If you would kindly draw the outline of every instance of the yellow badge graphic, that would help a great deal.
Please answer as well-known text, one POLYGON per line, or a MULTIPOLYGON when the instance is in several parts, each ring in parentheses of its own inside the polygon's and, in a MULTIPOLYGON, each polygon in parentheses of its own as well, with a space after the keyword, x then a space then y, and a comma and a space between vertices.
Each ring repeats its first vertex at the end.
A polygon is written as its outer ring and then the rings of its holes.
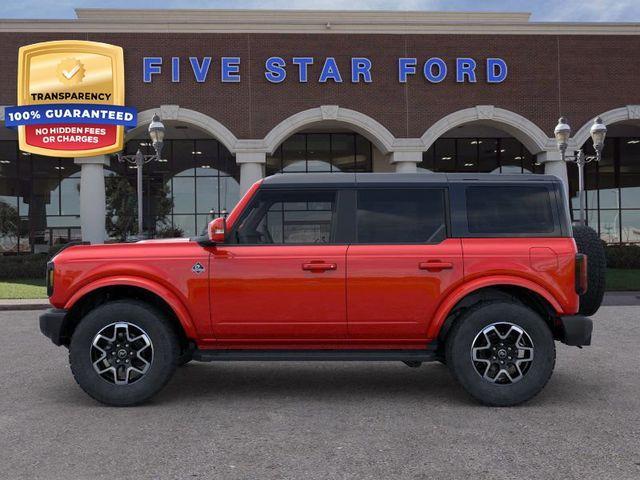
POLYGON ((6 126, 18 128, 20 149, 27 152, 58 157, 84 157, 112 153, 123 149, 124 127, 136 127, 137 115, 135 109, 124 106, 125 91, 123 51, 121 47, 97 42, 69 40, 38 43, 22 47, 19 51, 18 78, 18 106, 5 108, 6 126))

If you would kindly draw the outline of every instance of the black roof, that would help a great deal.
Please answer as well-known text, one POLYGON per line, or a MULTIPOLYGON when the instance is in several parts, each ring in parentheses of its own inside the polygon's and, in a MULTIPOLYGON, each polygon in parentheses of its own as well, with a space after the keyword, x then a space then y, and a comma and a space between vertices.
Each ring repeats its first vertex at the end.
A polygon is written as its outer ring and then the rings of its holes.
POLYGON ((303 186, 340 186, 344 187, 360 185, 405 185, 463 183, 516 183, 520 184, 530 182, 562 182, 559 178, 553 175, 531 174, 504 174, 482 173, 426 173, 290 173, 273 175, 265 178, 262 186, 276 188, 280 187, 303 186))

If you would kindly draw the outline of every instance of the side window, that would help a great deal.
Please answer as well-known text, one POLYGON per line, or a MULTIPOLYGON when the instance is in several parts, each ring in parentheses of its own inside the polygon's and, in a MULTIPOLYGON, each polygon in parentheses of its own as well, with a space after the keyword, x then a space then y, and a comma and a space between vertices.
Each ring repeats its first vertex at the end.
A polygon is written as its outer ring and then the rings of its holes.
POLYGON ((235 235, 236 242, 242 244, 326 244, 331 242, 335 205, 335 191, 261 191, 256 200, 243 217, 235 235))
POLYGON ((466 203, 468 227, 470 233, 490 235, 521 234, 538 234, 553 233, 556 229, 552 209, 549 190, 542 186, 527 186, 523 185, 511 186, 479 186, 466 188, 466 203))
POLYGON ((435 188, 424 188, 420 189, 362 189, 357 191, 357 243, 438 243, 446 238, 446 228, 444 190, 435 188))

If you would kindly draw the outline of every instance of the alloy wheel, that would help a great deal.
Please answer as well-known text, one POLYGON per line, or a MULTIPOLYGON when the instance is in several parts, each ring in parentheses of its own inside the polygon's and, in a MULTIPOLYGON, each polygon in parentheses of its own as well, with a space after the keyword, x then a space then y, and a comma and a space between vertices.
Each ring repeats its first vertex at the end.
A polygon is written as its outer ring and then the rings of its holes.
POLYGON ((125 385, 133 383, 141 379, 148 371, 153 361, 153 345, 149 336, 142 328, 127 322, 116 322, 108 325, 98 332, 93 339, 90 351, 91 361, 94 369, 99 376, 110 383, 118 385, 125 385))
POLYGON ((518 382, 526 375, 530 368, 534 357, 534 346, 530 336, 523 328, 508 322, 497 322, 489 325, 481 330, 476 336, 472 344, 471 353, 471 358, 475 371, 485 380, 494 384, 505 385, 518 382))

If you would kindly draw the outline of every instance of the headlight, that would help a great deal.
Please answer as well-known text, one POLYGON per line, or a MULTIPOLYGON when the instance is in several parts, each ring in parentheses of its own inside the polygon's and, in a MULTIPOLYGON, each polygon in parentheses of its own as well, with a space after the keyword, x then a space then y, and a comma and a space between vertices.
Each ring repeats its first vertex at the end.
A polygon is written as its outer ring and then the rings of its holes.
POLYGON ((54 281, 55 277, 54 268, 54 263, 52 262, 47 262, 46 278, 47 296, 52 296, 54 287, 54 281))

